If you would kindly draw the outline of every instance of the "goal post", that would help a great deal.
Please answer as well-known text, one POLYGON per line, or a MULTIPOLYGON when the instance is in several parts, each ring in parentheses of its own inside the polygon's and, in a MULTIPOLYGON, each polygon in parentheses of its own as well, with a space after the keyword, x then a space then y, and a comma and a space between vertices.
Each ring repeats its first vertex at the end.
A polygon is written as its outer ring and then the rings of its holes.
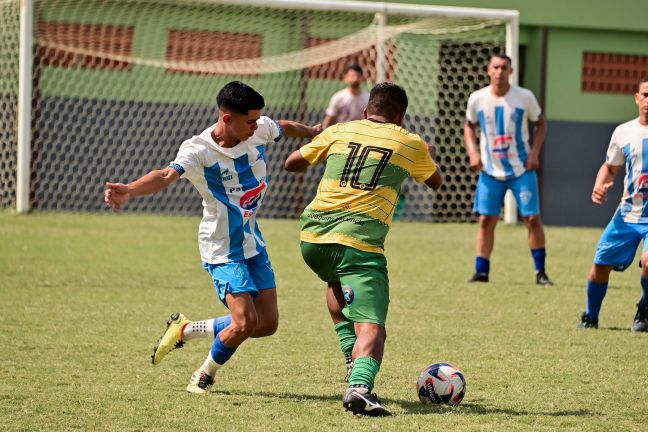
MULTIPOLYGON (((169 163, 182 140, 209 125, 215 118, 215 93, 224 83, 238 78, 259 90, 266 99, 266 113, 275 118, 288 118, 312 124, 321 122, 330 95, 343 87, 340 70, 348 63, 359 63, 365 71, 367 89, 384 79, 404 85, 411 100, 404 126, 437 145, 446 185, 433 196, 416 182, 405 183, 403 219, 416 220, 455 221, 474 220, 471 205, 476 176, 468 170, 461 130, 468 93, 488 83, 484 68, 491 53, 507 51, 517 72, 518 11, 357 1, 311 0, 0 0, 2 34, 19 27, 20 50, 14 53, 6 37, 0 43, 0 99, 18 99, 18 108, 8 103, 0 105, 2 127, 16 131, 0 136, 0 207, 47 210, 102 211, 101 190, 106 180, 129 181, 148 170, 169 163), (19 58, 19 85, 12 86, 14 58, 19 58), (20 26, 15 26, 16 10, 20 9, 20 26)), ((281 160, 302 142, 293 139, 277 146, 268 146, 270 190, 262 215, 269 217, 296 217, 315 191, 318 170, 294 179, 281 170, 281 160)), ((185 181, 158 197, 144 197, 128 206, 128 211, 167 212, 177 214, 198 214, 201 204, 185 181)), ((507 203, 506 220, 516 215, 507 203)))

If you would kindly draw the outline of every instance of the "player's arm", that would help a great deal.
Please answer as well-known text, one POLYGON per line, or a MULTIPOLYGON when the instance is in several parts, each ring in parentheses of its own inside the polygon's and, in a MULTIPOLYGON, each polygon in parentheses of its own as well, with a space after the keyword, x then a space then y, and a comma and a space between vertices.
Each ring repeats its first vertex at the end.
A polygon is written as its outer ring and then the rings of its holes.
POLYGON ((464 140, 465 144, 469 157, 471 170, 477 172, 481 171, 483 167, 482 163, 481 158, 479 147, 477 143, 477 133, 478 123, 473 123, 467 120, 464 124, 464 140))
POLYGON ((620 170, 623 165, 610 165, 607 163, 603 163, 597 174, 591 197, 593 202, 597 204, 603 204, 607 198, 607 192, 613 185, 614 178, 620 170))
POLYGON ((535 170, 539 168, 540 153, 542 149, 545 140, 547 129, 547 125, 544 116, 539 116, 537 122, 531 122, 531 124, 534 128, 534 137, 531 149, 531 151, 527 157, 526 166, 527 170, 535 170))
POLYGON ((285 171, 294 172, 304 172, 311 164, 304 158, 299 149, 292 152, 286 160, 284 164, 285 171))
POLYGON ((440 168, 437 167, 437 169, 432 176, 431 176, 426 180, 424 182, 428 187, 434 190, 438 190, 441 186, 443 182, 442 176, 441 175, 440 168))
POLYGON ((107 182, 104 196, 104 200, 109 207, 114 211, 118 211, 132 196, 137 196, 154 194, 164 189, 180 178, 180 174, 173 168, 167 167, 162 169, 152 171, 136 180, 127 184, 107 182))
POLYGON ((334 124, 335 124, 336 116, 326 115, 322 123, 321 124, 322 129, 325 129, 329 127, 334 124))
POLYGON ((298 122, 287 120, 279 120, 278 123, 283 130, 286 136, 304 138, 312 138, 319 134, 322 129, 322 125, 309 126, 298 122))

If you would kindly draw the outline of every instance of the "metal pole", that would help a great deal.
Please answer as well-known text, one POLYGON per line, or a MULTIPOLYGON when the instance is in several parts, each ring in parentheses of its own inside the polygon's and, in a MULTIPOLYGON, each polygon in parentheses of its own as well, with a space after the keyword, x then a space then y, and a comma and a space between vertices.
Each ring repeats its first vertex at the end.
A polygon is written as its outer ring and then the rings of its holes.
POLYGON ((376 50, 377 57, 376 60, 376 83, 385 82, 386 76, 386 58, 385 35, 385 29, 387 21, 386 13, 380 12, 376 14, 377 33, 376 50))
POLYGON ((21 212, 26 212, 30 210, 30 197, 31 133, 32 91, 33 45, 33 22, 34 4, 33 0, 21 0, 20 11, 20 36, 19 59, 19 79, 17 132, 17 175, 16 198, 16 211, 21 212))
MULTIPOLYGON (((518 16, 506 22, 506 54, 511 58, 513 71, 510 80, 513 85, 518 85, 518 57, 519 46, 518 42, 519 20, 518 16)), ((517 205, 513 193, 509 189, 505 195, 504 206, 504 222, 507 224, 513 224, 517 223, 517 205)))

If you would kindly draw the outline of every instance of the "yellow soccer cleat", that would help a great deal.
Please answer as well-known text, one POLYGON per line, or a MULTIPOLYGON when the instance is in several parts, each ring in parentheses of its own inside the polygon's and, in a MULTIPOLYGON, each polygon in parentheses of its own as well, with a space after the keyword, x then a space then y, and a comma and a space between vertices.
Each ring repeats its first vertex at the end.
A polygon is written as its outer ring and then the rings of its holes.
POLYGON ((152 363, 155 365, 159 364, 166 355, 174 349, 181 348, 184 344, 182 337, 182 332, 184 328, 190 322, 183 314, 176 312, 170 316, 170 320, 167 321, 167 327, 165 332, 159 340, 154 348, 152 358, 152 363))
POLYGON ((190 382, 186 388, 187 392, 195 394, 203 394, 207 393, 209 389, 212 385, 214 381, 212 377, 200 368, 194 372, 191 377, 190 382))

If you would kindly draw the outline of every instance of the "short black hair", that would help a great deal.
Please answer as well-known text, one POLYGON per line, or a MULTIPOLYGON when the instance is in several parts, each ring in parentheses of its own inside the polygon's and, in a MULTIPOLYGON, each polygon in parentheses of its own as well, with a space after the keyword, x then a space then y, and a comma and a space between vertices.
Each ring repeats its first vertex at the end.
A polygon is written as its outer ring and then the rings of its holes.
POLYGON ((508 65, 512 65, 512 59, 507 55, 503 53, 493 53, 490 58, 489 61, 489 65, 492 60, 492 59, 496 58, 505 60, 510 64, 508 65))
POLYGON ((217 104, 220 109, 232 111, 242 114, 247 114, 249 110, 261 110, 264 106, 264 99, 261 94, 248 85, 240 81, 232 81, 225 85, 219 92, 217 98, 217 104))
POLYGON ((388 82, 376 84, 371 90, 367 108, 367 113, 380 115, 390 120, 395 120, 406 112, 408 105, 408 99, 405 89, 396 84, 388 82))
POLYGON ((351 70, 352 70, 360 74, 361 75, 363 75, 363 70, 361 66, 359 64, 355 63, 351 63, 346 66, 343 71, 343 75, 345 75, 351 70))
POLYGON ((647 74, 639 81, 638 86, 638 90, 636 91, 639 91, 639 89, 641 86, 643 84, 647 82, 648 82, 648 74, 647 74))

